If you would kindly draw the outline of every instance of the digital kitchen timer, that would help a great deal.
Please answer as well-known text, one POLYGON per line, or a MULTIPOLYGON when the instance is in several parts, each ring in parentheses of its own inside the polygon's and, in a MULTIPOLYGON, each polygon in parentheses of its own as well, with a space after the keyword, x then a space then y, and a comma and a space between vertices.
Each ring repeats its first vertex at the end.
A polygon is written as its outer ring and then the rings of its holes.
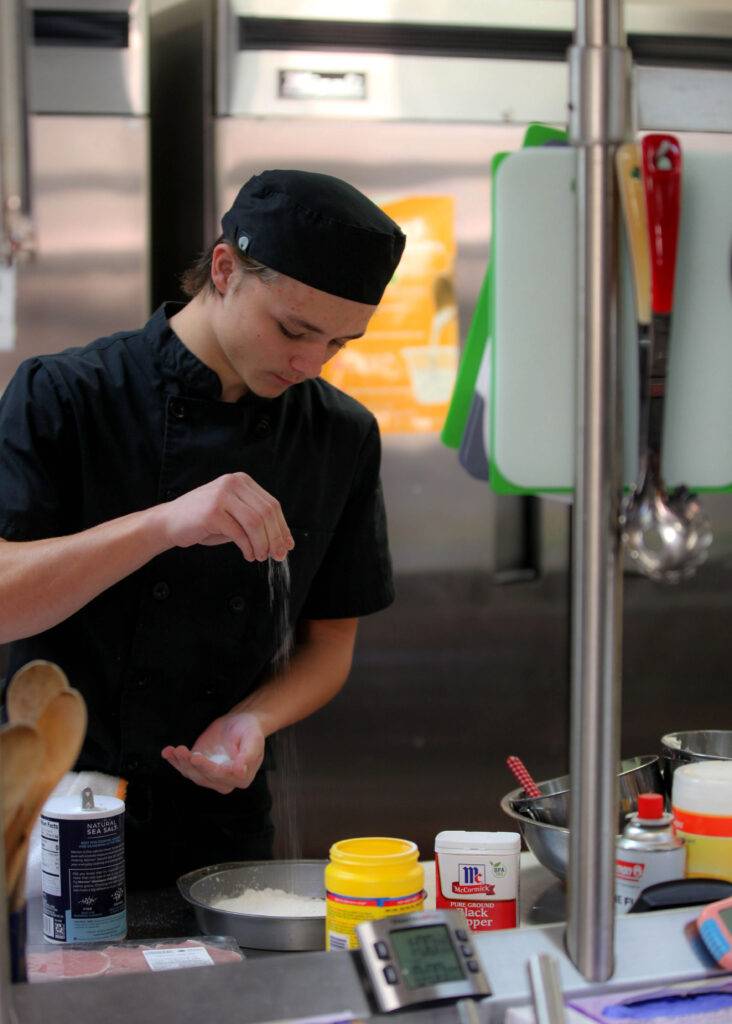
POLYGON ((732 970, 732 896, 707 905, 697 917, 697 925, 699 933, 706 947, 719 965, 728 970, 732 970))
POLYGON ((476 954, 462 911, 436 910, 389 917, 359 924, 357 930, 361 954, 379 1009, 386 1012, 417 1004, 489 995, 491 990, 476 954))

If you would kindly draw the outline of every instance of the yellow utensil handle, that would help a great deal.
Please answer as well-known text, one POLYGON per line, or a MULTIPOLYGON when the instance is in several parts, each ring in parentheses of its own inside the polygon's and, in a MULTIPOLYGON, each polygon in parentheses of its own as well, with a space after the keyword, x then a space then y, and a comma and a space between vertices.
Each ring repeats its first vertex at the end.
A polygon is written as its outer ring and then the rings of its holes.
POLYGON ((647 222, 646 201, 642 178, 642 163, 640 146, 632 142, 619 146, 616 156, 616 167, 620 194, 626 229, 632 260, 637 321, 642 324, 649 324, 651 319, 651 272, 647 222))

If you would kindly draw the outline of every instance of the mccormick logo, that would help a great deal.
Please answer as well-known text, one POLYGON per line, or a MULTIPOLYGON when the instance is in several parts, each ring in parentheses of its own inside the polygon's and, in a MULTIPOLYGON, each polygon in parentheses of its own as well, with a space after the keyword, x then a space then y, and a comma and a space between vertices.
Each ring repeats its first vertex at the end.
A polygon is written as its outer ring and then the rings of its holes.
POLYGON ((480 894, 491 895, 495 893, 495 886, 485 882, 485 864, 458 864, 458 881, 452 881, 452 892, 457 895, 475 895, 480 894))
POLYGON ((635 882, 640 881, 644 872, 645 865, 641 863, 616 860, 616 878, 623 881, 635 882))

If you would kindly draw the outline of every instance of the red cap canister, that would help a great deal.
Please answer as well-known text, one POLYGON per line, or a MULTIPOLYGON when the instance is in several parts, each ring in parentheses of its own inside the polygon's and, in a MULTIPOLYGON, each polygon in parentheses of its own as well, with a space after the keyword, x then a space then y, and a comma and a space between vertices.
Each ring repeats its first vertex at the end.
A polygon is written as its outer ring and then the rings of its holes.
POLYGON ((638 795, 637 810, 638 819, 649 820, 657 820, 664 816, 664 799, 662 795, 657 793, 644 793, 638 795))

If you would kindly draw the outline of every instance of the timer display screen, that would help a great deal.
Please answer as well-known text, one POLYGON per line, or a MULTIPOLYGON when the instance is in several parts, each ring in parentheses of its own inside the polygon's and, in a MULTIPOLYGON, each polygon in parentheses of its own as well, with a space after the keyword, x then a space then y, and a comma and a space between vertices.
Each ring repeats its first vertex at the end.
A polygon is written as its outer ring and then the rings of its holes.
POLYGON ((397 959, 400 965, 405 986, 411 990, 462 980, 465 976, 462 964, 456 953, 446 926, 441 924, 395 930, 391 932, 390 939, 397 959))
POLYGON ((719 916, 730 932, 732 932, 732 907, 728 906, 719 909, 719 916))

